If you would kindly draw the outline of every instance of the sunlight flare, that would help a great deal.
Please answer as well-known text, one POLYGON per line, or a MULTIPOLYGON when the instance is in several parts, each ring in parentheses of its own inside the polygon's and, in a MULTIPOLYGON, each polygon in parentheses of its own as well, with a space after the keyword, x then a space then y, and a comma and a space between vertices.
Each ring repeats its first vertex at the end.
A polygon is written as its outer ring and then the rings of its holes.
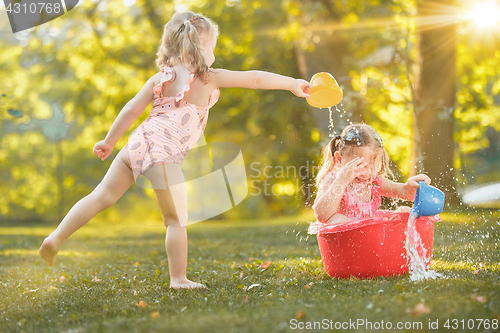
POLYGON ((475 8, 471 12, 470 17, 474 20, 477 25, 481 27, 490 27, 498 24, 500 20, 500 10, 498 6, 493 2, 488 2, 480 3, 476 4, 475 8))

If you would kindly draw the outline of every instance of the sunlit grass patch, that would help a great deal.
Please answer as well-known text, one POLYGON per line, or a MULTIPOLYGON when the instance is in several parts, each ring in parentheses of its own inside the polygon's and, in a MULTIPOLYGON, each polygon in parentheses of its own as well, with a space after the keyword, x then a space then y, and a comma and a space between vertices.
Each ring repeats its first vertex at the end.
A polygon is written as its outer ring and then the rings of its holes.
POLYGON ((484 209, 476 210, 470 208, 460 211, 453 211, 447 210, 440 214, 442 220, 447 222, 451 222, 465 224, 463 223, 485 222, 491 219, 495 219, 496 220, 500 219, 500 210, 488 209, 489 210, 484 209))
POLYGON ((48 235, 53 229, 54 227, 33 225, 29 227, 18 227, 14 225, 10 224, 0 224, 0 235, 3 236, 27 235, 44 236, 48 235))
POLYGON ((500 263, 497 262, 493 263, 476 263, 464 261, 451 262, 438 259, 433 259, 431 269, 438 269, 444 271, 460 270, 469 271, 470 273, 477 274, 480 272, 500 272, 500 263))

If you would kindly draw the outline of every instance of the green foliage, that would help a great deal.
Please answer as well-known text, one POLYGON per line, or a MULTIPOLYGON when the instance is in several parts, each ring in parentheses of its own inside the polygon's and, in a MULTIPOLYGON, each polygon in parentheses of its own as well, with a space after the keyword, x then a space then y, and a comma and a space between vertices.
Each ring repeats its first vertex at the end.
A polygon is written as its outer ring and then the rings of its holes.
MULTIPOLYGON (((105 135, 119 111, 157 70, 154 61, 163 26, 175 11, 175 2, 138 0, 134 6, 126 7, 121 0, 112 0, 105 3, 84 2, 63 17, 10 38, 0 39, 0 73, 5 79, 0 82, 0 188, 4 194, 0 200, 1 219, 58 219, 77 201, 92 190, 104 175, 114 155, 103 163, 91 153, 93 145, 105 135), (17 118, 7 110, 21 111, 23 117, 17 118), (64 116, 58 119, 58 109, 64 116)), ((395 167, 404 178, 409 172, 412 147, 413 65, 416 61, 416 4, 415 0, 327 1, 299 0, 268 1, 246 0, 233 1, 219 0, 209 1, 186 1, 188 8, 212 18, 219 26, 220 33, 214 66, 235 70, 259 69, 307 79, 316 71, 329 71, 338 79, 344 91, 343 113, 335 113, 335 131, 341 130, 349 121, 366 121, 380 132, 395 167)), ((249 176, 253 162, 259 170, 307 166, 308 173, 304 176, 290 173, 281 175, 248 177, 250 194, 245 201, 223 216, 269 216, 299 212, 314 196, 311 184, 322 146, 328 141, 326 110, 311 110, 305 101, 283 91, 223 89, 219 101, 212 109, 206 132, 207 141, 228 141, 241 147, 249 176), (259 191, 263 194, 266 185, 280 193, 255 195, 259 191)), ((492 144, 486 135, 485 126, 500 132, 499 81, 500 53, 491 39, 477 38, 479 31, 469 31, 466 21, 458 26, 457 53, 457 80, 458 84, 455 139, 457 143, 455 165, 461 184, 498 180, 496 160, 487 160, 480 154, 492 144), (477 165, 486 165, 476 179, 471 176, 477 165)), ((119 220, 121 211, 129 210, 149 214, 157 214, 150 206, 152 195, 133 185, 118 205, 103 213, 111 220, 119 220)), ((150 113, 148 107, 117 144, 117 151, 126 144, 128 135, 150 113)))

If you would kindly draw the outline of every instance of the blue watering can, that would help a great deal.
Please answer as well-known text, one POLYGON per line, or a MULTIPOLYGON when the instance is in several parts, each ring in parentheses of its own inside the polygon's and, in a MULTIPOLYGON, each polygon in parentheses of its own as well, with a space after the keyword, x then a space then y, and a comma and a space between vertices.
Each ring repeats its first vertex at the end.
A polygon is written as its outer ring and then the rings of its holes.
POLYGON ((424 181, 419 182, 419 187, 416 192, 414 204, 412 211, 416 212, 416 218, 420 218, 422 216, 433 216, 438 214, 442 212, 444 205, 444 193, 435 187, 428 185, 426 185, 424 181))

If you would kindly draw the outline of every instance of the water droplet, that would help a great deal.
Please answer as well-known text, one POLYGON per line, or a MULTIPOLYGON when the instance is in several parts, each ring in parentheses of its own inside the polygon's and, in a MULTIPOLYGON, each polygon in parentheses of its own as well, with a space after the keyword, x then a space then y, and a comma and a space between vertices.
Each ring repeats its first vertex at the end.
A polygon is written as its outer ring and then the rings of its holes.
POLYGON ((332 108, 330 107, 328 107, 329 111, 329 127, 328 125, 329 136, 331 139, 334 135, 334 128, 333 117, 332 108))

